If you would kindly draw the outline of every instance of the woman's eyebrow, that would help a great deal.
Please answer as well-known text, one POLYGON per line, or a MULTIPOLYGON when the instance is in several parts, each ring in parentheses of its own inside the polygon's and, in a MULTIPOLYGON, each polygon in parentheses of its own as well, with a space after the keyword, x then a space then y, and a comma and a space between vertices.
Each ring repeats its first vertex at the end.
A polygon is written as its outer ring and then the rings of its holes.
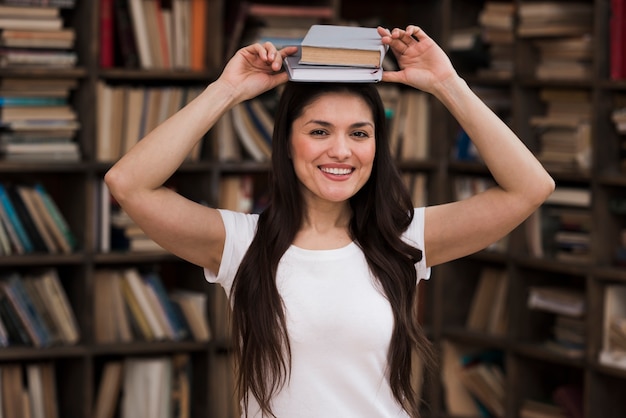
MULTIPOLYGON (((361 122, 356 122, 350 125, 351 128, 357 128, 367 126, 374 128, 374 124, 372 122, 368 121, 365 121, 361 122)), ((334 125, 330 122, 322 120, 321 120, 312 119, 314 120, 310 120, 305 124, 317 124, 326 127, 332 126, 334 125)))

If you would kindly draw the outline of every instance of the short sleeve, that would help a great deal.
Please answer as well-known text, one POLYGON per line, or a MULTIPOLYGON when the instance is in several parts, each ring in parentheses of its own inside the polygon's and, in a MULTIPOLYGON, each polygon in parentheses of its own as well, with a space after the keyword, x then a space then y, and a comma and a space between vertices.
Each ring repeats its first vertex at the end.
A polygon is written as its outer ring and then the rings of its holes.
POLYGON ((426 280, 430 278, 431 268, 427 266, 426 259, 427 255, 425 251, 424 238, 424 231, 425 209, 424 207, 414 208, 414 214, 413 221, 403 235, 403 239, 408 243, 414 246, 422 251, 422 258, 415 266, 417 273, 417 277, 418 281, 423 279, 426 280))
POLYGON ((218 283, 222 285, 228 295, 229 293, 235 276, 239 268, 239 266, 253 239, 255 234, 259 215, 242 213, 220 209, 219 211, 222 217, 226 233, 223 253, 219 269, 217 275, 213 272, 205 268, 204 272, 206 280, 212 283, 218 283))

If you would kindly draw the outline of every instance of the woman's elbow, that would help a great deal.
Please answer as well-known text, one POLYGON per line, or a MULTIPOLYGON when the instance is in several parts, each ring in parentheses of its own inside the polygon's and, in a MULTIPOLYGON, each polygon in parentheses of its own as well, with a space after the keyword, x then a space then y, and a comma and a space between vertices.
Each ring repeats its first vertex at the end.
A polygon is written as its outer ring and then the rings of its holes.
POLYGON ((124 196, 128 194, 123 190, 127 190, 129 186, 129 176, 124 174, 118 167, 114 166, 105 173, 104 177, 104 181, 109 191, 118 202, 122 202, 124 200, 124 196))
POLYGON ((555 188, 555 181, 548 173, 544 173, 546 174, 533 185, 532 200, 533 206, 538 207, 542 205, 550 196, 554 192, 555 188))

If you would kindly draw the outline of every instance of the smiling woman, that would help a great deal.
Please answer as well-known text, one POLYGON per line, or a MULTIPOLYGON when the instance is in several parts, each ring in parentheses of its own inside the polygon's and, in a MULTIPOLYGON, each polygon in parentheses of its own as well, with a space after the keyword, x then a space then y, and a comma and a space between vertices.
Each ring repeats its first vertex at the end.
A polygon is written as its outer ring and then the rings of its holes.
POLYGON ((448 108, 472 139, 499 186, 463 201, 415 209, 391 156, 387 141, 384 108, 374 84, 292 83, 281 68, 284 58, 297 52, 292 46, 278 51, 271 43, 250 45, 238 51, 221 74, 200 96, 137 143, 106 175, 105 180, 119 203, 152 239, 179 256, 204 268, 207 280, 221 284, 231 299, 238 391, 244 416, 314 417, 325 416, 358 417, 419 417, 419 399, 411 383, 412 353, 416 348, 425 364, 431 364, 430 346, 415 317, 413 306, 418 280, 430 278, 430 267, 478 251, 508 233, 534 211, 554 189, 553 180, 512 131, 470 90, 457 74, 445 53, 417 26, 390 31, 378 27, 379 40, 395 54, 400 70, 384 72, 382 81, 400 83, 432 94, 448 108), (190 201, 163 185, 200 139, 227 110, 285 82, 274 125, 269 205, 261 214, 253 215, 205 207, 190 201))

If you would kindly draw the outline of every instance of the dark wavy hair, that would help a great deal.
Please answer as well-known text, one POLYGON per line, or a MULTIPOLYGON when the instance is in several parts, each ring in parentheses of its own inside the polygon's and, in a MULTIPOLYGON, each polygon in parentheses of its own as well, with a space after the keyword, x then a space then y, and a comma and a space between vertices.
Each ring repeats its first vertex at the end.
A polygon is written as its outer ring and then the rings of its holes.
POLYGON ((290 140, 292 124, 302 113, 304 107, 323 95, 338 92, 347 92, 363 99, 371 109, 375 124, 376 152, 371 175, 366 183, 350 200, 352 214, 349 233, 356 244, 362 249, 371 270, 380 283, 390 303, 394 317, 394 326, 388 354, 388 366, 390 383, 394 396, 407 412, 414 416, 419 416, 419 398, 411 383, 412 350, 416 350, 428 365, 432 357, 430 344, 418 324, 414 308, 417 281, 415 265, 422 257, 422 251, 404 242, 400 237, 413 220, 413 204, 390 153, 386 128, 384 107, 374 84, 338 83, 286 83, 276 112, 272 149, 272 169, 270 175, 270 204, 259 216, 256 234, 240 266, 232 287, 231 296, 233 303, 232 324, 235 352, 237 392, 246 411, 250 393, 256 398, 264 415, 274 416, 271 407, 271 399, 288 380, 291 366, 291 354, 284 309, 275 281, 277 267, 282 256, 292 243, 303 222, 305 211, 301 188, 290 159, 290 140))

